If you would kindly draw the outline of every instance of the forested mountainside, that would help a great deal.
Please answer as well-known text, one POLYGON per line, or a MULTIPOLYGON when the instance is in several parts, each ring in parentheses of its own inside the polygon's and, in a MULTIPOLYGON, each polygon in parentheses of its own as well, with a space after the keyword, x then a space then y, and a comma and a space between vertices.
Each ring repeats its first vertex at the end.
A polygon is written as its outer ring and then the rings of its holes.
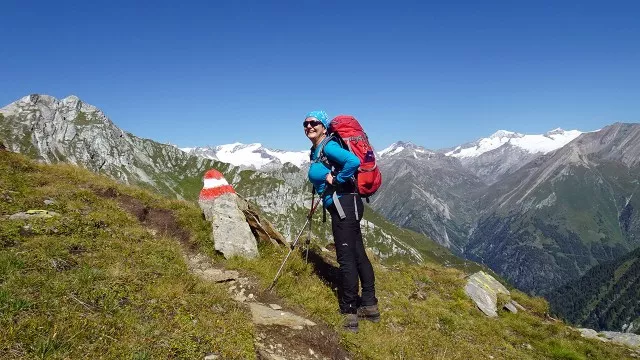
POLYGON ((563 286, 548 295, 552 311, 570 322, 589 328, 634 332, 640 335, 640 247, 632 252, 613 261, 593 267, 582 277, 563 286))

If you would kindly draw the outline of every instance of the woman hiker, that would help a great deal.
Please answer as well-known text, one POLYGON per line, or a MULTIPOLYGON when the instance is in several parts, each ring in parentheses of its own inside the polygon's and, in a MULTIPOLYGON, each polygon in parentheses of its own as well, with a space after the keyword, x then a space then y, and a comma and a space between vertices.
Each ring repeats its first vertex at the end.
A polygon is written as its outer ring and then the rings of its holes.
POLYGON ((317 193, 323 195, 323 205, 331 215, 331 222, 341 280, 338 294, 340 311, 344 317, 344 329, 354 332, 358 332, 358 318, 378 322, 380 318, 375 291, 375 281, 373 268, 365 252, 360 225, 360 220, 364 212, 363 202, 358 194, 354 181, 354 176, 360 164, 359 158, 349 151, 344 149, 334 140, 327 141, 328 117, 324 111, 312 111, 306 115, 303 125, 305 134, 311 142, 311 163, 308 174, 309 179, 317 193), (334 201, 334 192, 347 217, 341 219, 334 201), (333 173, 321 160, 320 149, 334 169, 333 173), (362 295, 358 298, 359 280, 362 288, 362 295))

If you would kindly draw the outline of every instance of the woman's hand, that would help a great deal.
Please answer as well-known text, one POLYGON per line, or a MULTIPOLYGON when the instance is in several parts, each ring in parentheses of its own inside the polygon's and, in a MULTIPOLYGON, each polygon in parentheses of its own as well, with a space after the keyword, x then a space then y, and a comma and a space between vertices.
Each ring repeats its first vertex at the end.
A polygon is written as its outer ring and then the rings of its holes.
POLYGON ((334 176, 330 173, 328 173, 326 177, 326 182, 331 185, 333 185, 334 176))

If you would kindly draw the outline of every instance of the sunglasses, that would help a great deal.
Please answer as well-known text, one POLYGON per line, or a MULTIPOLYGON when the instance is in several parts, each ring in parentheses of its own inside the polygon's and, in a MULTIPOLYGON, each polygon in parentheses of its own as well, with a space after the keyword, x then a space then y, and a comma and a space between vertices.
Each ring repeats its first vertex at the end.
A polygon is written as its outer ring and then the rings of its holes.
POLYGON ((311 127, 315 127, 319 125, 322 125, 322 122, 317 120, 313 120, 309 121, 303 121, 303 127, 305 128, 309 125, 311 125, 311 127))

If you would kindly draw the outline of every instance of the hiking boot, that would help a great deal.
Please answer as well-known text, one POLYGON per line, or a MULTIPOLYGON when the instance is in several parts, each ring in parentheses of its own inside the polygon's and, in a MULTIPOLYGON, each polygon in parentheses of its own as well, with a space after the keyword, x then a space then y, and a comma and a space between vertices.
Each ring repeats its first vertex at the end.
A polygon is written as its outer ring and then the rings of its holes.
POLYGON ((346 313, 348 314, 343 314, 343 326, 345 330, 356 333, 358 332, 358 315, 356 314, 352 314, 346 313))
POLYGON ((380 321, 380 314, 377 303, 376 305, 362 306, 358 308, 358 318, 361 319, 365 319, 375 323, 380 321))

